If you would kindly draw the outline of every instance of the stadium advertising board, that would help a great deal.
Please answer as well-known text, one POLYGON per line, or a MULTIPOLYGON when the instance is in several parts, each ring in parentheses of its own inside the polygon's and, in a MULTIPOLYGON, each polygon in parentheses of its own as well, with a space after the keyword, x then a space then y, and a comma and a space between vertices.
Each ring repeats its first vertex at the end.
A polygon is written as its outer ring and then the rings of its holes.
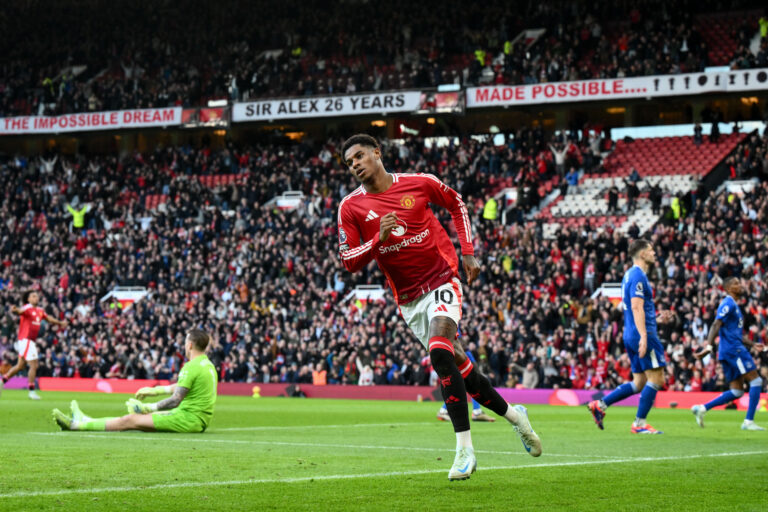
POLYGON ((39 377, 37 380, 40 390, 47 391, 93 392, 112 393, 134 393, 142 387, 151 387, 159 385, 168 385, 171 383, 167 380, 143 379, 113 379, 79 378, 39 377))
MULTIPOLYGON (((427 401, 443 402, 439 388, 422 386, 356 386, 258 383, 220 382, 218 386, 218 395, 262 397, 294 396, 298 386, 307 398, 427 401)), ((41 377, 36 380, 41 391, 53 391, 119 393, 134 393, 141 387, 170 384, 167 380, 99 379, 49 377, 41 377)), ((511 403, 556 405, 563 406, 584 406, 590 401, 608 394, 607 390, 496 388, 503 398, 511 403)), ((719 396, 720 392, 690 392, 660 391, 657 395, 654 406, 658 408, 676 408, 687 409, 696 404, 705 403, 719 396)), ((13 377, 7 385, 7 389, 26 389, 27 377, 13 377)), ((617 405, 637 407, 640 395, 636 394, 620 401, 617 405)), ((747 410, 749 398, 746 394, 733 402, 738 410, 747 410)), ((768 394, 762 393, 759 409, 768 411, 768 394)))
POLYGON ((732 92, 768 90, 768 69, 752 69, 710 73, 691 73, 687 74, 608 79, 602 79, 509 86, 499 85, 467 88, 467 107, 469 108, 591 101, 691 95, 718 92, 732 92))
POLYGON ((420 107, 421 91, 392 91, 394 92, 351 95, 341 96, 294 98, 267 100, 233 104, 232 117, 232 122, 267 121, 285 119, 319 117, 330 117, 405 112, 415 111, 420 107))
POLYGON ((140 109, 117 111, 76 113, 57 116, 29 116, 6 118, 0 118, 0 134, 4 135, 27 134, 42 134, 137 128, 160 127, 174 125, 180 125, 182 120, 182 107, 170 107, 158 109, 140 109))

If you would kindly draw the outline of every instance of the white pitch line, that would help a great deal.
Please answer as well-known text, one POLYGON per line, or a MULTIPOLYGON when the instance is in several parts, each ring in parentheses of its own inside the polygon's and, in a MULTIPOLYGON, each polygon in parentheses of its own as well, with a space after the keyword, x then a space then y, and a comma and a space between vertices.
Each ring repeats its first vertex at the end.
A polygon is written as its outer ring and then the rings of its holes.
MULTIPOLYGON (((263 484, 280 483, 296 483, 300 482, 376 478, 444 473, 446 469, 426 469, 409 471, 354 474, 324 475, 290 478, 257 479, 201 482, 191 482, 124 487, 107 487, 91 489, 78 488, 47 491, 23 491, 0 494, 0 498, 21 498, 47 496, 56 496, 76 494, 97 494, 109 492, 126 492, 195 487, 208 487, 263 484)), ((601 464, 618 464, 642 461, 646 462, 689 459, 759 455, 768 454, 768 450, 763 451, 735 452, 681 456, 653 457, 615 459, 595 461, 585 461, 554 463, 532 464, 513 466, 502 466, 480 467, 480 471, 515 470, 537 468, 577 466, 601 464)))
POLYGON ((260 431, 298 429, 305 429, 309 428, 313 429, 322 428, 349 428, 372 427, 403 426, 410 426, 433 425, 437 422, 408 422, 406 423, 370 423, 354 424, 306 425, 284 426, 263 426, 247 427, 225 428, 216 428, 215 431, 260 431))
MULTIPOLYGON (((402 446, 366 445, 336 444, 332 443, 314 443, 270 441, 216 439, 194 439, 175 437, 161 437, 138 434, 134 437, 131 437, 131 441, 171 441, 201 444, 217 443, 228 444, 246 444, 250 445, 311 447, 324 448, 359 449, 410 451, 443 452, 454 453, 454 448, 438 448, 402 446)), ((28 434, 47 436, 70 436, 70 438, 98 438, 103 439, 107 436, 116 436, 116 433, 96 433, 32 432, 28 434)), ((564 454, 547 453, 548 456, 557 457, 601 458, 610 459, 615 457, 598 455, 564 454)), ((521 451, 507 451, 479 450, 475 449, 475 453, 502 455, 529 455, 521 451)))

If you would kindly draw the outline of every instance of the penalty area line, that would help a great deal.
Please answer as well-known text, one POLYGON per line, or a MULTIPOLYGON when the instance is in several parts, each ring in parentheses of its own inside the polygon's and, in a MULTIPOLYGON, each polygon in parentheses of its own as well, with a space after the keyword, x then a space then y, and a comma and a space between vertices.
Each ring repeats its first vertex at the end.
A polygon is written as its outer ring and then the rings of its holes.
MULTIPOLYGON (((199 444, 208 444, 212 443, 225 444, 271 446, 286 446, 316 448, 327 448, 348 449, 413 451, 432 452, 455 452, 454 447, 439 448, 416 446, 359 445, 337 443, 315 443, 280 441, 260 441, 252 440, 196 438, 166 437, 152 436, 148 434, 123 434, 121 439, 129 439, 133 441, 164 441, 199 444)), ((32 432, 28 434, 44 436, 67 436, 71 439, 86 438, 94 438, 103 439, 107 438, 120 439, 122 434, 114 432, 90 433, 76 432, 72 433, 58 432, 32 432)), ((486 454, 512 456, 527 456, 528 454, 522 451, 504 451, 475 449, 476 454, 486 454)), ((615 459, 615 456, 545 453, 550 457, 569 457, 588 458, 615 459)))
MULTIPOLYGON (((115 492, 125 492, 148 491, 163 489, 190 488, 268 484, 280 483, 285 484, 318 481, 348 480, 355 479, 397 477, 442 473, 446 472, 445 468, 392 472, 352 474, 322 475, 292 478, 253 479, 203 482, 189 482, 140 486, 108 487, 88 489, 82 488, 53 490, 47 491, 23 491, 0 494, 0 498, 20 498, 69 495, 76 494, 97 494, 115 492)), ((578 466, 601 464, 614 464, 633 463, 639 461, 660 461, 756 455, 768 454, 768 450, 744 452, 731 452, 682 456, 650 457, 552 463, 531 464, 512 466, 500 466, 480 467, 479 471, 498 471, 543 468, 578 466)))
POLYGON ((310 428, 314 429, 325 428, 354 428, 377 427, 394 427, 411 426, 432 425, 436 422, 404 422, 402 423, 369 423, 347 424, 331 424, 309 425, 281 426, 261 426, 243 427, 221 428, 216 428, 215 431, 229 432, 240 431, 264 431, 279 430, 302 429, 310 428))

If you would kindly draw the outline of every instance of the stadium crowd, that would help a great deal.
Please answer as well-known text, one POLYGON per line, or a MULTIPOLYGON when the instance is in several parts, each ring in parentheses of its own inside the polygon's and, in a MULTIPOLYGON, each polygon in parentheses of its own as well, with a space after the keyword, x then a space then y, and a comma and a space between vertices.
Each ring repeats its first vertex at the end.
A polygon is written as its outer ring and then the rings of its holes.
MULTIPOLYGON (((174 378, 180 367, 184 331, 197 324, 214 334, 211 358, 226 381, 367 384, 429 384, 433 377, 426 352, 410 334, 391 300, 365 305, 345 297, 358 284, 385 282, 374 263, 356 276, 343 271, 337 256, 336 213, 339 200, 358 186, 334 156, 340 140, 319 144, 269 144, 217 150, 173 147, 123 157, 46 155, 28 159, 18 156, 0 165, 2 265, 0 269, 0 296, 6 307, 21 303, 24 289, 39 289, 48 312, 71 322, 65 331, 45 326, 38 341, 42 353, 39 375, 79 377, 174 378), (126 310, 115 300, 100 301, 115 285, 147 287, 152 293, 126 310), (268 201, 286 189, 301 190, 306 197, 295 211, 280 210, 268 201), (217 188, 205 185, 207 175, 237 175, 238 181, 217 188), (159 194, 169 199, 151 210, 147 198, 159 194)), ((467 290, 462 336, 496 386, 611 388, 629 376, 629 363, 621 347, 622 315, 607 298, 589 298, 602 283, 619 281, 627 265, 627 239, 610 227, 562 230, 554 240, 543 239, 541 226, 518 215, 506 225, 482 218, 482 207, 499 176, 531 181, 541 172, 554 173, 554 163, 535 158, 548 142, 533 130, 521 130, 503 149, 471 138, 439 148, 418 139, 385 145, 384 157, 387 170, 431 172, 464 194, 473 223, 477 255, 484 266, 477 284, 467 290)), ((668 386, 672 389, 721 389, 726 383, 713 362, 694 362, 692 351, 705 337, 721 292, 717 286, 725 276, 739 275, 748 280, 749 293, 744 309, 749 336, 768 339, 765 231, 768 220, 768 183, 765 166, 768 137, 754 135, 739 147, 733 163, 740 177, 761 176, 759 186, 741 196, 699 194, 684 216, 658 224, 649 235, 660 256, 653 278, 660 307, 674 309, 675 321, 661 329, 668 351, 668 386)), ((17 320, 7 311, 0 320, 0 350, 5 363, 12 363, 17 320)), ((763 372, 768 371, 766 353, 761 354, 763 372)), ((443 213, 440 220, 449 227, 451 218, 443 213)))
MULTIPOLYGON (((539 2, 510 2, 498 0, 450 7, 438 2, 389 2, 384 14, 379 5, 369 2, 244 2, 240 0, 218 5, 189 2, 153 2, 150 8, 137 2, 90 0, 89 17, 82 17, 80 7, 66 3, 13 2, 0 18, 4 59, 0 66, 0 117, 173 106, 199 106, 214 98, 228 98, 235 101, 255 98, 431 87, 444 83, 475 85, 482 83, 524 84, 602 77, 619 77, 699 71, 709 64, 709 51, 695 15, 722 10, 722 3, 716 0, 669 2, 650 0, 641 3, 600 1, 585 3, 550 0, 539 2), (545 29, 539 38, 515 40, 525 29, 545 29), (46 38, 27 37, 31 33, 46 33, 46 38), (270 18, 266 24, 261 14, 268 11, 270 18)), ((749 51, 749 38, 757 32, 759 13, 760 3, 749 0, 729 1, 728 13, 745 9, 743 22, 734 26, 731 36, 741 44, 730 62, 736 68, 766 66, 766 41, 756 54, 749 51)))

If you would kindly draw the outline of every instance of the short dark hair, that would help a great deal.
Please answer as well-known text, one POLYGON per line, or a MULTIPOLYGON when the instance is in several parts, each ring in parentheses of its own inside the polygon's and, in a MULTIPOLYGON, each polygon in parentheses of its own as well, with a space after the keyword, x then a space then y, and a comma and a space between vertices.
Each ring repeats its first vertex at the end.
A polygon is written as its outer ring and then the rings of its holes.
POLYGON ((37 293, 37 290, 29 290, 25 292, 23 296, 23 302, 28 304, 31 294, 36 293, 37 293))
POLYGON ((640 252, 646 249, 652 245, 648 240, 643 239, 639 239, 632 242, 629 247, 628 252, 630 258, 634 260, 640 252))
POLYGON ((192 329, 187 332, 187 335, 198 351, 204 352, 206 349, 210 341, 210 335, 206 332, 202 330, 198 329, 192 329))
POLYGON ((726 288, 730 287, 734 282, 738 281, 738 277, 732 276, 726 278, 723 282, 723 287, 726 288))
POLYGON ((345 156, 348 149, 354 145, 358 144, 376 149, 380 149, 380 146, 377 140, 373 137, 367 134, 361 134, 356 134, 348 138, 343 144, 341 154, 342 162, 345 162, 345 156))

